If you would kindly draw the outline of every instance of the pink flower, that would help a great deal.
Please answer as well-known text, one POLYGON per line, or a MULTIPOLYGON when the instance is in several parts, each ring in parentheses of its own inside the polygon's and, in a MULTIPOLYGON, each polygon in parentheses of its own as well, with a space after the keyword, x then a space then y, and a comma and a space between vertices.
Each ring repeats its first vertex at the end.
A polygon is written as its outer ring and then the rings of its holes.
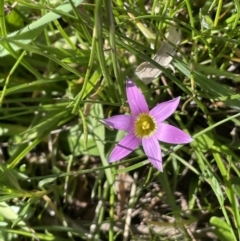
POLYGON ((163 123, 176 109, 180 101, 180 97, 162 103, 157 105, 150 111, 143 95, 141 92, 131 80, 127 78, 126 89, 127 98, 131 111, 131 115, 118 115, 105 119, 104 122, 111 127, 120 130, 128 132, 126 136, 115 146, 110 155, 109 162, 117 161, 129 154, 141 144, 147 156, 151 162, 158 170, 162 171, 162 158, 160 145, 158 141, 175 144, 185 144, 191 142, 193 139, 187 134, 181 130, 169 124, 163 123))

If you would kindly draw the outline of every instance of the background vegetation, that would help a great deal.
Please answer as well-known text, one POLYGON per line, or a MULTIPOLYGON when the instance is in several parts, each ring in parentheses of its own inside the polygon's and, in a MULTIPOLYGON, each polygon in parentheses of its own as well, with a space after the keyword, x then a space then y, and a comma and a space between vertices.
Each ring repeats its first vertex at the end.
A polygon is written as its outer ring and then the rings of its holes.
POLYGON ((0 155, 0 240, 55 240, 59 241, 92 240, 101 241, 126 240, 240 240, 240 226, 239 203, 240 192, 239 149, 239 116, 240 102, 239 98, 240 26, 240 5, 238 0, 192 1, 188 0, 124 1, 41 0, 37 1, 29 0, 8 1, 0 0, 0 86, 0 140, 1 144, 0 155), (125 93, 125 79, 128 75, 142 90, 150 107, 174 97, 181 96, 181 103, 177 111, 168 121, 188 132, 196 140, 187 146, 172 146, 161 143, 164 157, 164 171, 160 173, 150 165, 141 147, 122 161, 110 164, 107 159, 112 148, 125 133, 108 130, 99 120, 115 114, 128 112, 125 93), (177 47, 178 52, 172 62, 172 68, 163 68, 150 59, 157 51, 168 29, 173 24, 182 32, 182 41, 177 47), (160 77, 147 86, 136 77, 135 70, 142 61, 150 61, 164 72, 160 77))

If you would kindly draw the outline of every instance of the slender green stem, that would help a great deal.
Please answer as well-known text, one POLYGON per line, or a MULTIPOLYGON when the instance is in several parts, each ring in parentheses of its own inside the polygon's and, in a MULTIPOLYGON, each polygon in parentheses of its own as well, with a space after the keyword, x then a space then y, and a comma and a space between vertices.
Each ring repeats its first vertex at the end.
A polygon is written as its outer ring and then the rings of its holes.
POLYGON ((222 0, 218 0, 218 4, 216 13, 214 21, 214 27, 217 27, 218 23, 222 8, 223 1, 222 0))
POLYGON ((0 101, 0 107, 2 106, 3 100, 6 93, 6 92, 10 79, 11 76, 19 65, 23 59, 24 55, 25 57, 26 51, 23 51, 22 53, 17 60, 14 65, 11 69, 5 81, 3 89, 1 92, 0 101))

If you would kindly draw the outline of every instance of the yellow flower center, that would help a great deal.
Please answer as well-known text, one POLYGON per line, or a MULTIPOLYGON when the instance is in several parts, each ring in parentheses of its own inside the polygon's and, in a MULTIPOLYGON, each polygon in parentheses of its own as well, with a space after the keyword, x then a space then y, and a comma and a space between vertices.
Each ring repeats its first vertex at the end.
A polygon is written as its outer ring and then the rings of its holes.
POLYGON ((140 138, 149 137, 156 131, 156 123, 153 117, 148 114, 144 113, 141 113, 137 118, 134 124, 135 130, 135 135, 140 138))

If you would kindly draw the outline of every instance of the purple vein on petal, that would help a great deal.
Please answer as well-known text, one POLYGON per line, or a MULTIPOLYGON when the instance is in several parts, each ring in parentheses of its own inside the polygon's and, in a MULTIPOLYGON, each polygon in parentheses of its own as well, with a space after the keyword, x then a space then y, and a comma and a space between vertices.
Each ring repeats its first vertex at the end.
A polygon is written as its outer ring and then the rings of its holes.
POLYGON ((141 141, 140 139, 136 137, 133 133, 129 133, 115 146, 111 153, 109 158, 109 162, 117 161, 123 158, 129 154, 135 149, 138 147, 141 141))
POLYGON ((160 145, 158 141, 155 137, 150 137, 152 138, 143 138, 142 141, 143 148, 146 154, 153 165, 155 167, 159 170, 162 171, 162 159, 160 145))
POLYGON ((102 120, 108 125, 116 129, 125 131, 129 132, 131 128, 131 127, 134 123, 134 117, 130 115, 118 115, 102 120))
POLYGON ((126 90, 127 98, 131 111, 135 116, 139 114, 140 113, 148 113, 149 111, 149 109, 146 101, 144 96, 135 84, 128 78, 127 79, 126 90))
POLYGON ((190 135, 189 135, 178 128, 168 124, 164 123, 160 123, 159 125, 158 123, 158 128, 155 134, 155 137, 160 141, 173 144, 185 144, 190 142, 193 141, 193 140, 190 135))
POLYGON ((176 109, 179 103, 180 99, 180 97, 178 97, 172 100, 161 103, 157 105, 149 112, 155 119, 157 123, 159 123, 163 121, 169 117, 169 116, 173 114, 173 113, 176 109))

